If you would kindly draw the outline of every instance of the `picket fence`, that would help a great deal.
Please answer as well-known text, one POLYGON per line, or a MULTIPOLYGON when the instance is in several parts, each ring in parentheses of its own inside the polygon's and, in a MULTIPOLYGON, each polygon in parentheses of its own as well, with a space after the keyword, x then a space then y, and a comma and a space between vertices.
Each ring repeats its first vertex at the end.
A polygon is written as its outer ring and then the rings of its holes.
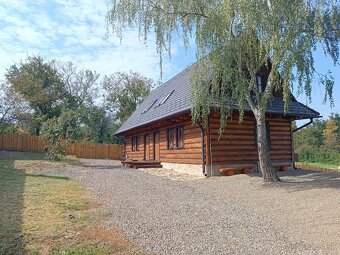
MULTIPOLYGON (((112 159, 119 160, 122 158, 124 147, 124 145, 112 144, 94 144, 74 143, 68 145, 68 155, 74 155, 78 158, 101 159, 112 159)), ((0 150, 13 151, 32 152, 36 152, 40 153, 45 152, 46 145, 42 138, 38 136, 34 136, 23 134, 0 134, 0 150)))

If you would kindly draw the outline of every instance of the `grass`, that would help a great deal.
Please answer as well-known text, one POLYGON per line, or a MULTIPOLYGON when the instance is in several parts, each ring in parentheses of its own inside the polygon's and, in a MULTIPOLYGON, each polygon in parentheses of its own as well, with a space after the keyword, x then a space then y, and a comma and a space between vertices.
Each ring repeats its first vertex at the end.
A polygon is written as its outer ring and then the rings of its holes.
POLYGON ((75 164, 74 160, 55 162, 45 160, 41 154, 13 153, 0 156, 0 255, 11 254, 70 254, 74 255, 81 254, 116 254, 122 252, 128 253, 134 246, 123 238, 122 233, 116 232, 99 227, 98 223, 105 215, 101 219, 90 210, 93 206, 84 188, 75 181, 63 176, 55 176, 48 174, 49 170, 64 168, 69 164, 75 164))
POLYGON ((323 168, 332 169, 338 169, 339 165, 333 164, 329 164, 318 162, 298 162, 300 163, 314 166, 323 168))

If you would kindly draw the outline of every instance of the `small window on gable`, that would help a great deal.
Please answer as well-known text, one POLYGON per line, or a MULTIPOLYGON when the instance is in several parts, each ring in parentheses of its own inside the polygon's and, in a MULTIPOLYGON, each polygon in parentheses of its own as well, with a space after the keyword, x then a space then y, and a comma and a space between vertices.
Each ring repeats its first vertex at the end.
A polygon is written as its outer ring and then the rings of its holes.
POLYGON ((171 91, 171 92, 167 94, 162 96, 159 101, 157 105, 155 106, 159 106, 165 103, 174 91, 175 90, 171 91))
POLYGON ((157 101, 157 99, 147 107, 142 113, 143 114, 147 112, 154 106, 157 101))
POLYGON ((258 88, 258 93, 262 93, 263 91, 263 79, 262 75, 258 74, 256 76, 256 80, 258 88))

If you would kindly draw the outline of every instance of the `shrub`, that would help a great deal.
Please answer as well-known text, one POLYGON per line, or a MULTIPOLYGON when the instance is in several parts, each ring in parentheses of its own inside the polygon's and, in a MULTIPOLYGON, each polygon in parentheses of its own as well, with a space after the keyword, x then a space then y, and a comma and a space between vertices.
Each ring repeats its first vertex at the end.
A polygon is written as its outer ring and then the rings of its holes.
POLYGON ((58 161, 65 157, 67 154, 67 146, 66 142, 62 142, 63 137, 64 133, 64 124, 61 118, 53 118, 48 120, 44 123, 42 127, 41 134, 44 140, 47 142, 48 146, 47 156, 49 159, 58 161))

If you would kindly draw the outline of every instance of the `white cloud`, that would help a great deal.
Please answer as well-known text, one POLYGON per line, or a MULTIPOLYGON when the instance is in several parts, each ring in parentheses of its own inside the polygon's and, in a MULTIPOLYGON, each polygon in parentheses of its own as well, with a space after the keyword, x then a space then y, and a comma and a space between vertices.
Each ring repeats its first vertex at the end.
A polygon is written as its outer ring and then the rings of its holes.
MULTIPOLYGON (((49 59, 56 59, 74 62, 77 66, 95 70, 103 76, 119 71, 127 71, 131 70, 140 72, 144 75, 158 80, 160 74, 159 57, 154 46, 153 37, 149 42, 147 47, 139 40, 137 31, 128 31, 125 35, 121 44, 119 38, 113 35, 106 36, 106 22, 105 18, 109 0, 98 1, 86 0, 57 0, 52 3, 45 1, 36 1, 28 5, 26 1, 17 1, 0 2, 0 39, 2 43, 0 50, 0 80, 9 66, 24 59, 29 55, 38 54, 49 59)), ((164 74, 172 74, 178 71, 167 57, 164 57, 164 74)), ((173 49, 174 56, 178 53, 176 45, 173 49)))

